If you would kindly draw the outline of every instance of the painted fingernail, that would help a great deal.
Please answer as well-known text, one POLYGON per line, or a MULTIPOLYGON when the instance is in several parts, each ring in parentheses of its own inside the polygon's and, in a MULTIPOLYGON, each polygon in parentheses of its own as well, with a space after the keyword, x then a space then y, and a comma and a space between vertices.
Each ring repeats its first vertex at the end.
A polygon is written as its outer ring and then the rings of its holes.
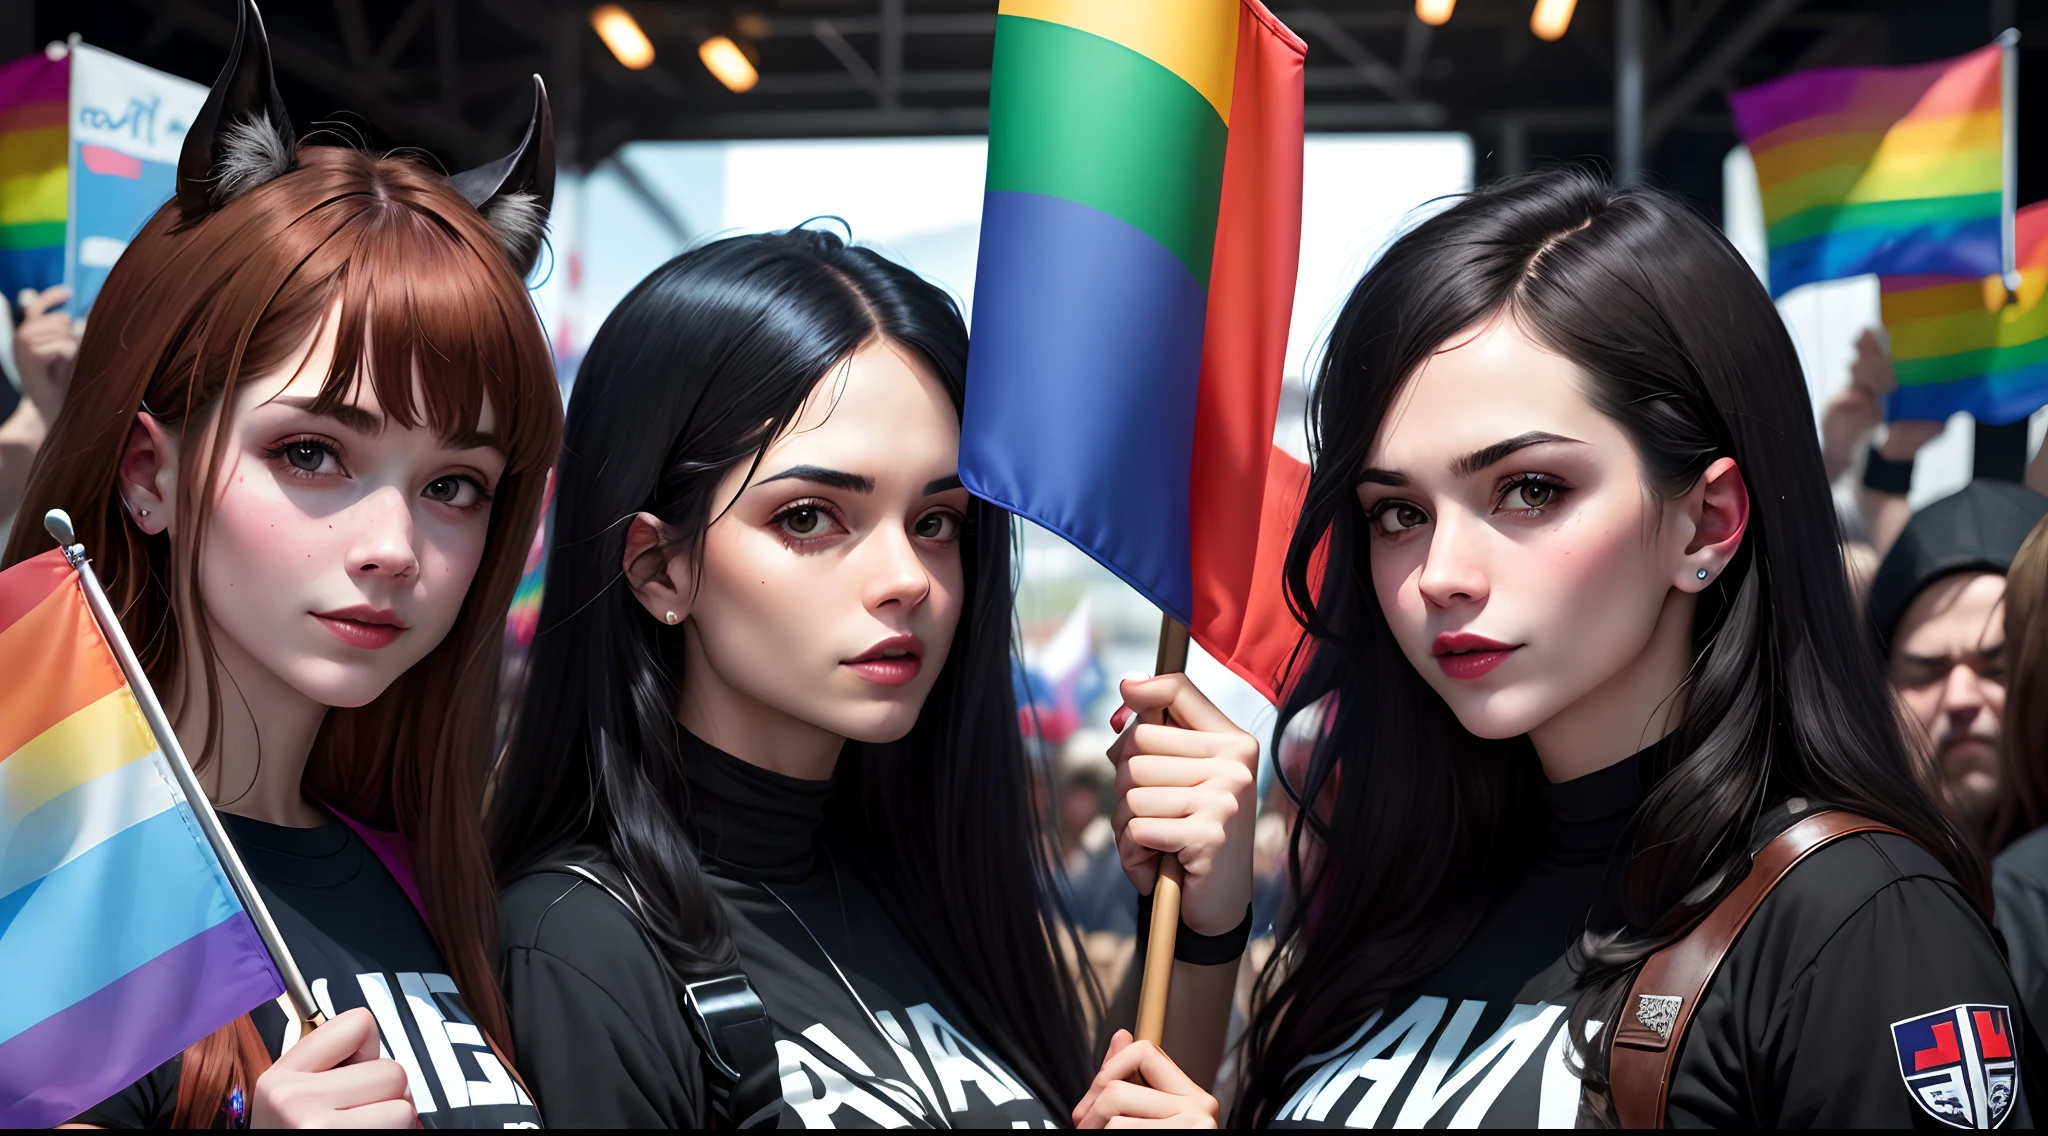
POLYGON ((1121 733, 1134 713, 1126 706, 1115 711, 1110 720, 1113 732, 1121 733))

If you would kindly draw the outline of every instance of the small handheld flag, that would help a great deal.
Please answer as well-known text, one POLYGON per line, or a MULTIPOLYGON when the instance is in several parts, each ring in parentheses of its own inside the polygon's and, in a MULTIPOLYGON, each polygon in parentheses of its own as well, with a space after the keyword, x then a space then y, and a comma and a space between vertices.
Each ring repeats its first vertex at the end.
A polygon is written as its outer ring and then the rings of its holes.
POLYGON ((2048 201, 2020 210, 2016 218, 2017 284, 2009 293, 2007 280, 2000 277, 1889 276, 1880 279, 1882 319, 1889 335, 1898 385, 1887 401, 1886 418, 1941 421, 1957 411, 1967 412, 1979 421, 1992 424, 2018 422, 2048 402, 2048 256, 2048 201))
POLYGON ((1762 197, 1769 248, 1768 283, 1774 297, 1807 283, 1866 274, 1983 276, 2001 274, 2011 267, 2007 225, 2015 206, 2013 150, 2016 33, 2007 32, 1997 43, 1953 59, 1913 66, 1822 68, 1800 72, 1730 94, 1737 131, 1752 152, 1762 197))
POLYGON ((0 667, 13 677, 0 694, 0 973, 10 976, 0 987, 0 1127, 51 1127, 98 1103, 238 1015, 288 990, 302 1018, 318 1021, 310 994, 188 765, 64 514, 54 510, 45 523, 61 547, 0 572, 0 667))

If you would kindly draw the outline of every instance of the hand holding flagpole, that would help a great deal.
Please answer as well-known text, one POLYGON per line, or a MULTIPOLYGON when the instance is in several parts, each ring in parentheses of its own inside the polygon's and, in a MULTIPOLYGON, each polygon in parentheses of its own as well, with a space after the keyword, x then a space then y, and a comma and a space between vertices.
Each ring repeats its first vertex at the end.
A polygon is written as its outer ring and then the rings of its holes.
MULTIPOLYGON (((1153 898, 1150 926, 1147 930, 1147 951, 1134 1034, 1138 1040, 1162 1044, 1179 922, 1184 868, 1176 856, 1161 854, 1153 898)), ((1184 672, 1188 654, 1190 635, 1187 626, 1169 616, 1163 616, 1154 675, 1184 672)))

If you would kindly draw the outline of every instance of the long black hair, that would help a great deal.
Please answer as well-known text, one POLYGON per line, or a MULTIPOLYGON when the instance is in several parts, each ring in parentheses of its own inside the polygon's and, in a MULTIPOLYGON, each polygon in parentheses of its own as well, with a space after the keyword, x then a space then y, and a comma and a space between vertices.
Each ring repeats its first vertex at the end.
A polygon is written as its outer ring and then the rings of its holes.
MULTIPOLYGON (((597 845, 638 889, 666 967, 678 984, 729 970, 736 960, 726 921, 693 849, 677 711, 684 638, 649 618, 621 577, 626 520, 641 510, 659 517, 700 548, 721 479, 742 462, 751 463, 795 419, 816 383, 863 345, 880 337, 917 352, 960 408, 968 334, 954 301, 907 269, 825 232, 804 229, 720 240, 681 255, 655 271, 622 301, 595 336, 573 391, 557 478, 554 529, 527 689, 545 693, 521 710, 494 795, 493 852, 502 878, 511 878, 574 842, 597 845)), ((1012 580, 1010 515, 978 499, 970 507, 961 551, 968 597, 945 664, 910 734, 895 744, 846 744, 823 837, 877 882, 876 893, 975 1026, 1045 1101, 1077 1100, 1089 1078, 1078 991, 1057 961, 1055 940, 1072 932, 1057 906, 1031 800, 1011 681, 1012 580)))
POLYGON ((1406 233, 1362 279, 1342 309, 1310 398, 1312 478, 1284 571, 1290 600, 1315 638, 1313 654, 1281 711, 1280 724, 1329 695, 1335 711, 1301 781, 1289 860, 1304 897, 1262 982, 1237 1118, 1247 1124, 1272 1118, 1289 1074, 1311 1054, 1334 1046, 1371 1009, 1442 966, 1471 935, 1537 822, 1537 762, 1527 737, 1489 741, 1470 734, 1400 652, 1374 595, 1356 479, 1397 391, 1433 352, 1459 332, 1499 313, 1585 372, 1587 397, 1628 434, 1654 493, 1683 494, 1718 457, 1733 456, 1747 484, 1752 511, 1739 553, 1700 598, 1682 716, 1625 838, 1632 853, 1611 897, 1623 925, 1590 930, 1571 950, 1579 984, 1570 1015, 1594 1119, 1612 1122, 1605 1070, 1611 1028, 1585 1042, 1587 1020, 1615 1023, 1629 983, 1647 956, 1688 932, 1748 871, 1748 835, 1769 804, 1794 795, 1839 805, 1901 828, 1941 859, 1985 912, 1990 910, 1984 867, 1915 781, 1893 702, 1852 607, 1805 387, 1792 342, 1763 288, 1724 238, 1678 199, 1650 188, 1613 188, 1591 170, 1559 169, 1518 178, 1471 194, 1406 233), (1326 550, 1319 589, 1313 582, 1319 544, 1326 550))

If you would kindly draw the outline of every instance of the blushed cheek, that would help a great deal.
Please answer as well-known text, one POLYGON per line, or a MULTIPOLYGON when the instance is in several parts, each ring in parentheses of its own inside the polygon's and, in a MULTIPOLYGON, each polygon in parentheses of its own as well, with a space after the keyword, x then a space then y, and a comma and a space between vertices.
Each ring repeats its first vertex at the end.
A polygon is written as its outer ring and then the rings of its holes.
POLYGON ((256 610, 270 610, 271 602, 304 592, 304 583, 322 571, 328 558, 323 552, 335 536, 331 523, 306 515, 278 490, 267 472, 233 472, 216 498, 205 536, 205 587, 221 599, 256 610))

